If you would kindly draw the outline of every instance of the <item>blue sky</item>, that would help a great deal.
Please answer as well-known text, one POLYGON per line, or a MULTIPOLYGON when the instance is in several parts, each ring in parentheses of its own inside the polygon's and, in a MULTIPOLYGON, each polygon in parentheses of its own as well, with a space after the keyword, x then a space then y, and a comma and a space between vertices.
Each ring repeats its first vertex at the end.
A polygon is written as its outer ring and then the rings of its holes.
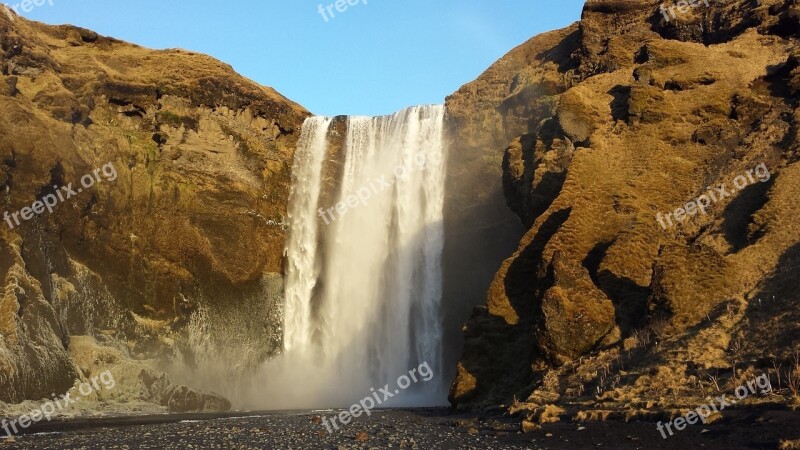
MULTIPOLYGON (((332 4, 336 0, 243 0, 235 1, 205 0, 183 1, 46 0, 43 5, 21 14, 28 18, 52 24, 70 23, 150 48, 182 48, 209 54, 231 65, 240 73, 262 84, 271 86, 316 114, 380 115, 416 104, 442 103, 445 97, 472 80, 507 52, 536 34, 565 26, 579 19, 584 0, 366 0, 362 0, 342 13, 333 8, 335 18, 326 13, 328 22, 318 10, 332 4)), ((12 5, 22 0, 2 0, 12 5)))

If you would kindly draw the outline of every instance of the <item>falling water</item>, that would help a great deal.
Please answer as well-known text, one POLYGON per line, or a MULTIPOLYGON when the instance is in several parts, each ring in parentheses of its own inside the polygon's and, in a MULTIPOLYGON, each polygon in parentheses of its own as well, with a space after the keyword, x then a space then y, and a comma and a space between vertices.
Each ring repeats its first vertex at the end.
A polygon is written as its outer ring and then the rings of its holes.
POLYGON ((316 257, 318 228, 316 215, 314 214, 321 189, 321 172, 327 146, 326 135, 331 122, 330 118, 312 117, 305 122, 296 152, 292 182, 292 188, 289 206, 289 215, 291 222, 291 237, 288 243, 287 252, 289 259, 288 277, 286 287, 286 304, 284 324, 284 349, 290 352, 293 348, 307 346, 310 333, 310 300, 317 276, 316 257))
MULTIPOLYGON (((290 225, 284 330, 284 354, 266 364, 262 376, 269 408, 286 408, 346 406, 370 394, 370 387, 382 387, 426 361, 436 375, 441 375, 441 316, 444 179, 443 106, 419 106, 385 117, 349 117, 344 142, 344 165, 333 205, 322 204, 323 179, 329 140, 337 139, 329 130, 331 119, 315 117, 305 122, 296 155, 290 207, 290 225)), ((442 402, 441 377, 409 387, 396 404, 429 404, 442 402)))

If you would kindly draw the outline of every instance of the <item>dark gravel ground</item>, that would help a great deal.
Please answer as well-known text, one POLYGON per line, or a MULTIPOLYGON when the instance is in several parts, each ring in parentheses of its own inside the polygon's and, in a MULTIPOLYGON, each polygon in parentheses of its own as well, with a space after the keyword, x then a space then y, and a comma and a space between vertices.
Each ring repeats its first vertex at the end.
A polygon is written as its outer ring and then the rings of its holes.
POLYGON ((428 449, 683 449, 776 449, 781 439, 800 439, 800 414, 787 411, 734 412, 724 422, 703 426, 692 426, 664 441, 652 422, 598 422, 549 424, 534 432, 520 434, 518 421, 503 417, 481 417, 452 413, 445 408, 376 410, 371 417, 362 416, 334 434, 329 434, 316 418, 322 413, 305 412, 269 413, 246 416, 192 415, 107 419, 43 423, 26 435, 16 437, 13 442, 0 440, 0 448, 41 449, 349 449, 395 448, 428 449))

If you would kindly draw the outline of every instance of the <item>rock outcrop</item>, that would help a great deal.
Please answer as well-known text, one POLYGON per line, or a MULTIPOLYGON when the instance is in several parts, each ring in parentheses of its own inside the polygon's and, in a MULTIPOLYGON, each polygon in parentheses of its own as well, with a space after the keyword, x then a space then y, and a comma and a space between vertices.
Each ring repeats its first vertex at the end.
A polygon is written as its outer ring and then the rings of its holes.
MULTIPOLYGON (((88 376, 70 353, 74 337, 99 341, 100 347, 116 347, 115 361, 129 358, 130 362, 152 359, 151 371, 134 379, 160 377, 158 370, 169 371, 176 382, 191 380, 208 390, 224 391, 226 382, 276 350, 281 334, 282 265, 291 164, 300 126, 309 112, 269 88, 262 87, 236 74, 232 68, 204 55, 181 50, 151 51, 72 26, 48 26, 0 14, 0 199, 2 210, 13 214, 68 185, 78 191, 49 210, 16 224, 14 217, 0 224, 0 274, 3 286, 0 301, 0 401, 11 402, 48 397, 53 392, 64 392, 78 378, 88 376), (91 189, 80 183, 86 174, 96 177, 91 189)), ((147 399, 177 410, 226 408, 226 401, 165 382, 147 399)))
POLYGON ((447 100, 456 138, 482 150, 484 160, 502 157, 502 184, 508 204, 528 229, 516 252, 502 264, 488 291, 486 307, 477 307, 464 327, 465 347, 449 397, 456 406, 475 407, 516 403, 515 411, 531 411, 555 402, 575 405, 598 404, 625 409, 691 405, 711 392, 734 387, 749 373, 769 373, 776 384, 794 370, 800 326, 796 316, 797 250, 800 240, 798 133, 800 5, 790 0, 741 0, 711 3, 663 14, 660 1, 587 1, 580 23, 536 37, 516 49, 447 100), (686 204, 725 183, 729 195, 716 196, 703 213, 686 204))

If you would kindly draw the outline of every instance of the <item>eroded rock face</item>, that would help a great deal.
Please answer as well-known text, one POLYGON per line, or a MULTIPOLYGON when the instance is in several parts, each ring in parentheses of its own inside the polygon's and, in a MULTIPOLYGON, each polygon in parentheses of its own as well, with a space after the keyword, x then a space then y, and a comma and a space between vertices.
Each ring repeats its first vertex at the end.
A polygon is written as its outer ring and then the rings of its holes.
MULTIPOLYGON (((226 355, 242 370, 275 351, 280 339, 281 275, 291 163, 302 122, 309 112, 270 89, 238 76, 232 68, 204 55, 178 50, 151 51, 71 26, 52 27, 0 15, 0 111, 0 199, 3 211, 16 212, 63 186, 81 187, 82 176, 95 173, 97 182, 30 221, 0 223, 0 269, 5 293, 0 300, 0 376, 3 380, 2 402, 39 398, 72 385, 78 370, 70 361, 70 335, 102 336, 123 343, 132 359, 174 356, 182 362, 183 382, 192 383, 191 372, 212 365, 208 355, 223 355, 212 364, 221 373, 200 383, 219 392, 225 389, 215 385, 232 366, 226 355)), ((193 409, 205 400, 174 394, 168 404, 193 409)))
MULTIPOLYGON (((153 368, 151 364, 133 359, 126 350, 107 337, 103 336, 98 337, 111 346, 99 342, 89 336, 73 336, 71 340, 70 355, 80 373, 80 383, 90 383, 106 372, 102 385, 95 390, 93 397, 88 399, 122 405, 155 405, 160 406, 171 412, 209 412, 228 411, 231 406, 231 402, 219 395, 211 392, 205 392, 183 385, 174 384, 167 375, 153 368)), ((76 388, 76 396, 82 393, 76 388)))
POLYGON ((798 336, 800 324, 796 321, 755 332, 751 321, 765 322, 770 314, 756 308, 753 302, 773 295, 775 304, 794 310, 795 297, 785 289, 796 270, 788 267, 800 239, 799 210, 789 199, 798 192, 798 84, 796 1, 739 1, 703 3, 669 22, 654 1, 588 1, 580 24, 542 35, 512 51, 479 78, 447 99, 456 137, 472 143, 485 160, 499 156, 504 147, 502 182, 507 202, 528 229, 514 255, 503 262, 489 289, 486 308, 477 308, 464 327, 465 347, 449 397, 455 405, 476 407, 527 399, 529 403, 604 401, 627 408, 675 405, 679 398, 702 398, 708 374, 733 382, 732 366, 744 373, 768 371, 770 357, 778 365, 798 348, 783 335, 798 336), (689 219, 662 228, 656 215, 669 213, 725 182, 730 194, 689 219), (750 173, 742 190, 733 186, 735 178, 750 173), (762 163, 770 173, 758 178, 752 170, 762 163))

